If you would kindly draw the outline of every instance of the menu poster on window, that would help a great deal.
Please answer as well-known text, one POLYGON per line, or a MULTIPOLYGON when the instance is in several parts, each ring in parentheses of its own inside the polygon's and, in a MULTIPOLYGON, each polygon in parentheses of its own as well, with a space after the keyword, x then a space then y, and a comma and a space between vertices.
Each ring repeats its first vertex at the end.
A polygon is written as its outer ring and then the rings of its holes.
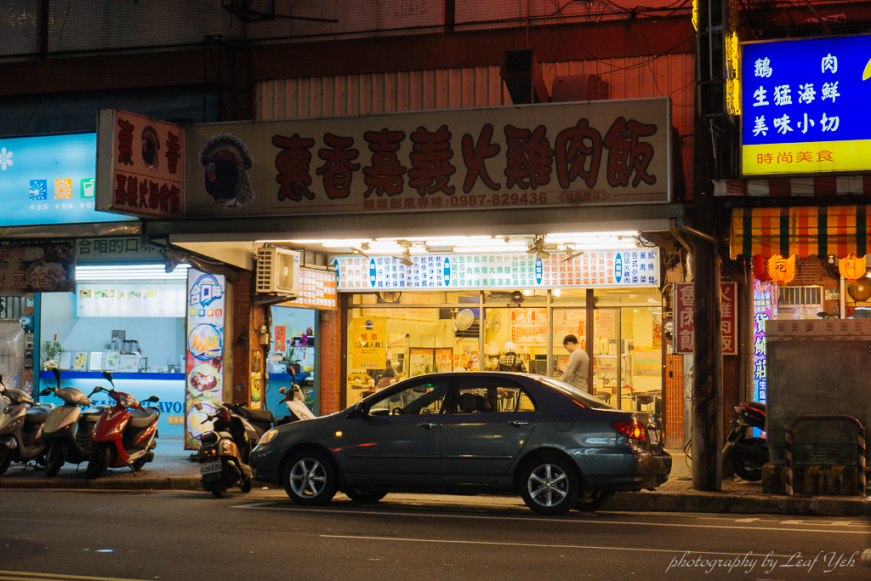
POLYGON ((430 348, 425 348, 413 347, 409 349, 410 364, 409 369, 410 377, 430 373, 434 371, 434 349, 430 348))
POLYGON ((652 247, 635 250, 612 250, 590 251, 567 261, 565 253, 555 252, 543 259, 527 254, 494 254, 478 255, 456 254, 430 254, 411 257, 412 266, 403 265, 400 259, 390 256, 380 257, 341 256, 331 259, 338 272, 338 290, 347 291, 376 289, 381 290, 431 290, 469 288, 476 289, 561 288, 658 287, 660 280, 659 248, 652 247))
POLYGON ((211 428, 212 423, 206 417, 215 413, 218 405, 223 401, 223 347, 225 300, 225 279, 223 275, 211 275, 192 268, 188 270, 187 293, 186 389, 185 412, 185 449, 199 449, 201 435, 211 428))
POLYGON ((76 309, 78 317, 173 317, 180 318, 185 316, 185 285, 156 283, 136 284, 110 283, 77 283, 76 288, 76 309))
POLYGON ((353 363, 353 369, 385 369, 387 358, 387 322, 385 317, 370 317, 368 318, 354 318, 352 325, 352 337, 353 345, 352 349, 353 363))
POLYGON ((434 371, 443 372, 451 372, 453 369, 453 348, 435 348, 435 367, 434 371))
POLYGON ((323 271, 300 267, 299 294, 293 300, 279 305, 288 307, 303 308, 311 308, 323 310, 337 310, 337 284, 335 272, 329 271, 323 271))

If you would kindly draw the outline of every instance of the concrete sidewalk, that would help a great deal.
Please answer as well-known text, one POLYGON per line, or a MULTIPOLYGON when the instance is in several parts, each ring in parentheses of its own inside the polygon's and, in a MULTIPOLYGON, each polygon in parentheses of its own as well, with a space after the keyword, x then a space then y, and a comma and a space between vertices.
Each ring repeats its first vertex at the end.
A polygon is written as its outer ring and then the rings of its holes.
MULTIPOLYGON (((724 477, 721 492, 700 492, 692 489, 691 472, 681 451, 670 451, 673 457, 673 467, 669 480, 655 491, 627 492, 616 493, 601 509, 605 511, 729 513, 742 514, 757 514, 762 513, 810 516, 857 516, 865 514, 866 503, 863 497, 825 496, 786 496, 763 494, 761 484, 724 477)), ((85 473, 86 464, 82 464, 77 471, 74 465, 67 464, 55 478, 46 478, 41 467, 12 465, 0 479, 0 488, 120 490, 200 490, 199 463, 190 459, 191 451, 184 451, 182 437, 159 437, 154 460, 136 475, 129 468, 111 469, 97 480, 88 480, 85 473)), ((419 502, 430 498, 437 504, 451 504, 450 498, 461 504, 466 504, 469 497, 419 495, 419 502)), ((402 497, 408 500, 416 496, 406 494, 402 497)), ((520 501, 515 497, 503 497, 512 501, 520 501)), ((267 488, 279 490, 275 485, 267 488)))

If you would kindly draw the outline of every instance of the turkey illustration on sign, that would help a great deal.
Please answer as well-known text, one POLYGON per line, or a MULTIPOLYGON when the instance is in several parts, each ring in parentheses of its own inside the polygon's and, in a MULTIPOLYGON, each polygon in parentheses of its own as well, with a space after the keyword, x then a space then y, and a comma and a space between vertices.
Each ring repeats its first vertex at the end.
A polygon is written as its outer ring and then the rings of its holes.
POLYGON ((211 137, 202 148, 199 155, 200 165, 205 168, 204 175, 204 188, 207 194, 214 198, 215 203, 225 203, 227 208, 237 208, 251 203, 255 199, 255 194, 248 178, 248 171, 254 167, 253 157, 249 149, 241 139, 231 134, 222 133, 211 137))

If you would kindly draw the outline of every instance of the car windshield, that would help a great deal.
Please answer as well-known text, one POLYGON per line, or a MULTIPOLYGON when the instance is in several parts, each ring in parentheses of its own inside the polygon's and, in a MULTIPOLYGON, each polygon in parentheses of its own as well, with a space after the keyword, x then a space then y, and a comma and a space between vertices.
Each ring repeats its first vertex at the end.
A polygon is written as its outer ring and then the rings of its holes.
POLYGON ((617 409, 608 404, 568 384, 556 379, 545 377, 537 377, 538 380, 550 386, 567 395, 579 403, 587 407, 595 409, 617 409))

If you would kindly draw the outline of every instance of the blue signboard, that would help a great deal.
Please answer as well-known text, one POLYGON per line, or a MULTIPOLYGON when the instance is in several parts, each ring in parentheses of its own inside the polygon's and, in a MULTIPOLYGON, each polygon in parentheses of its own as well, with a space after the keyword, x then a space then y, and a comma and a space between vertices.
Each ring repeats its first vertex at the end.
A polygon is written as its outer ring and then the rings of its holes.
POLYGON ((806 40, 742 44, 742 170, 745 176, 835 172, 871 171, 871 122, 867 110, 871 95, 871 36, 854 36, 806 40))
POLYGON ((0 226, 16 226, 121 221, 135 219, 121 215, 96 211, 94 203, 96 180, 96 133, 0 138, 0 195, 4 201, 3 213, 0 217, 0 226))

